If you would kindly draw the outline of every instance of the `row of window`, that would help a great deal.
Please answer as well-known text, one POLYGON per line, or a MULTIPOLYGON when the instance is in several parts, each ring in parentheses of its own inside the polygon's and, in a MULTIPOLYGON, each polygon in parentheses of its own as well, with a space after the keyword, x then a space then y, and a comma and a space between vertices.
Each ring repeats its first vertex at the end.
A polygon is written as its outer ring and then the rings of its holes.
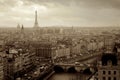
MULTIPOLYGON (((103 71, 104 76, 105 75, 107 71, 103 71)), ((108 71, 109 76, 110 75, 112 71, 108 71)), ((116 75, 116 71, 114 71, 113 74, 116 75)))
POLYGON ((103 77, 103 80, 117 80, 117 78, 115 77, 110 77, 106 78, 108 77, 103 77))
MULTIPOLYGON (((117 80, 117 78, 115 77, 102 77, 102 80, 117 80)), ((97 77, 95 80, 99 80, 97 77)))

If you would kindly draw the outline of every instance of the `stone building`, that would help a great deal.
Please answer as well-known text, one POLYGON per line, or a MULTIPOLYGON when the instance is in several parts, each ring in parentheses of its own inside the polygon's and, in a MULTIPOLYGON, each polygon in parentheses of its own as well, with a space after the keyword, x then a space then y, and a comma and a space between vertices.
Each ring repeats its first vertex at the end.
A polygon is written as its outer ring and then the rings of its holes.
POLYGON ((62 47, 61 48, 59 47, 55 49, 54 57, 55 56, 57 58, 63 57, 67 57, 70 56, 70 48, 62 47))
POLYGON ((1 55, 2 54, 4 53, 2 52, 0 52, 0 74, 0 80, 4 80, 4 76, 3 67, 3 55, 1 55))
POLYGON ((99 61, 98 68, 98 70, 95 77, 97 78, 94 80, 119 80, 120 78, 120 65, 118 63, 118 59, 116 55, 117 54, 111 53, 106 53, 108 54, 104 53, 101 58, 101 61, 99 61))
POLYGON ((33 59, 34 55, 29 53, 29 50, 11 48, 11 50, 10 48, 7 52, 6 50, 6 55, 3 59, 4 70, 4 74, 5 80, 14 80, 18 77, 19 77, 28 72, 31 71, 31 70, 34 66, 33 59))

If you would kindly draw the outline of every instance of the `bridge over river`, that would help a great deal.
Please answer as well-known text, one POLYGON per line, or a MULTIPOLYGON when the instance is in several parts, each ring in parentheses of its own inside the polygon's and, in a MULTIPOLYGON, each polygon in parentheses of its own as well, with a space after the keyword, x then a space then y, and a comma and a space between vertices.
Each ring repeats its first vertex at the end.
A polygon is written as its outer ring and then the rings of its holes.
MULTIPOLYGON (((88 68, 93 68, 94 66, 92 64, 98 57, 99 56, 102 54, 99 52, 95 52, 97 53, 85 55, 83 56, 79 56, 76 58, 69 59, 62 62, 61 61, 53 63, 52 65, 51 63, 51 66, 43 71, 44 72, 41 72, 37 75, 40 75, 36 77, 32 77, 31 80, 44 80, 40 78, 43 78, 45 77, 45 80, 46 80, 51 76, 53 72, 56 72, 62 70, 65 72, 73 71, 74 72, 75 71, 80 72, 82 69, 82 71, 88 68), (77 61, 77 65, 76 63, 77 61)), ((25 79, 24 78, 24 77, 23 76, 22 80, 27 80, 25 79)))
POLYGON ((60 62, 54 63, 55 68, 54 66, 54 69, 55 71, 60 69, 57 68, 61 68, 61 71, 63 68, 64 71, 68 71, 72 69, 74 69, 78 72, 82 71, 88 68, 92 68, 91 69, 95 67, 95 65, 93 64, 98 58, 101 54, 100 52, 97 52, 93 54, 88 54, 88 55, 76 58, 71 60, 67 60, 63 62, 60 62))

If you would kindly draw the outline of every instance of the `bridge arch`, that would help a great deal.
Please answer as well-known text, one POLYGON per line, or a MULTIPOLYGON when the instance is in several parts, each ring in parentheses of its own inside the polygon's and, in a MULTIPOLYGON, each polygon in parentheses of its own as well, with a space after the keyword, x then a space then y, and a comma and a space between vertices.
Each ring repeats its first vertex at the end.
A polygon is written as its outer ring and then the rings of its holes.
POLYGON ((68 68, 67 71, 67 72, 72 73, 77 72, 77 69, 76 71, 75 66, 72 66, 68 68))
POLYGON ((92 72, 90 68, 91 67, 88 67, 83 70, 83 74, 92 74, 92 72))
POLYGON ((64 70, 61 66, 57 65, 55 65, 54 68, 53 68, 56 73, 64 72, 64 70))

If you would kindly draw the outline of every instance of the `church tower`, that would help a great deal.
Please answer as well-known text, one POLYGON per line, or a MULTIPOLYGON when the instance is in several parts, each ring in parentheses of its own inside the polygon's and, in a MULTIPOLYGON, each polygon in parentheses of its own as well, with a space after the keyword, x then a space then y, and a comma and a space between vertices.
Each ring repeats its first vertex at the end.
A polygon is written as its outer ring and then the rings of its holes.
POLYGON ((34 28, 38 28, 39 27, 37 19, 37 9, 35 12, 35 19, 34 28))
POLYGON ((24 27, 22 23, 21 31, 23 34, 24 31, 24 27))
POLYGON ((20 29, 20 25, 18 23, 17 28, 18 29, 20 29))

